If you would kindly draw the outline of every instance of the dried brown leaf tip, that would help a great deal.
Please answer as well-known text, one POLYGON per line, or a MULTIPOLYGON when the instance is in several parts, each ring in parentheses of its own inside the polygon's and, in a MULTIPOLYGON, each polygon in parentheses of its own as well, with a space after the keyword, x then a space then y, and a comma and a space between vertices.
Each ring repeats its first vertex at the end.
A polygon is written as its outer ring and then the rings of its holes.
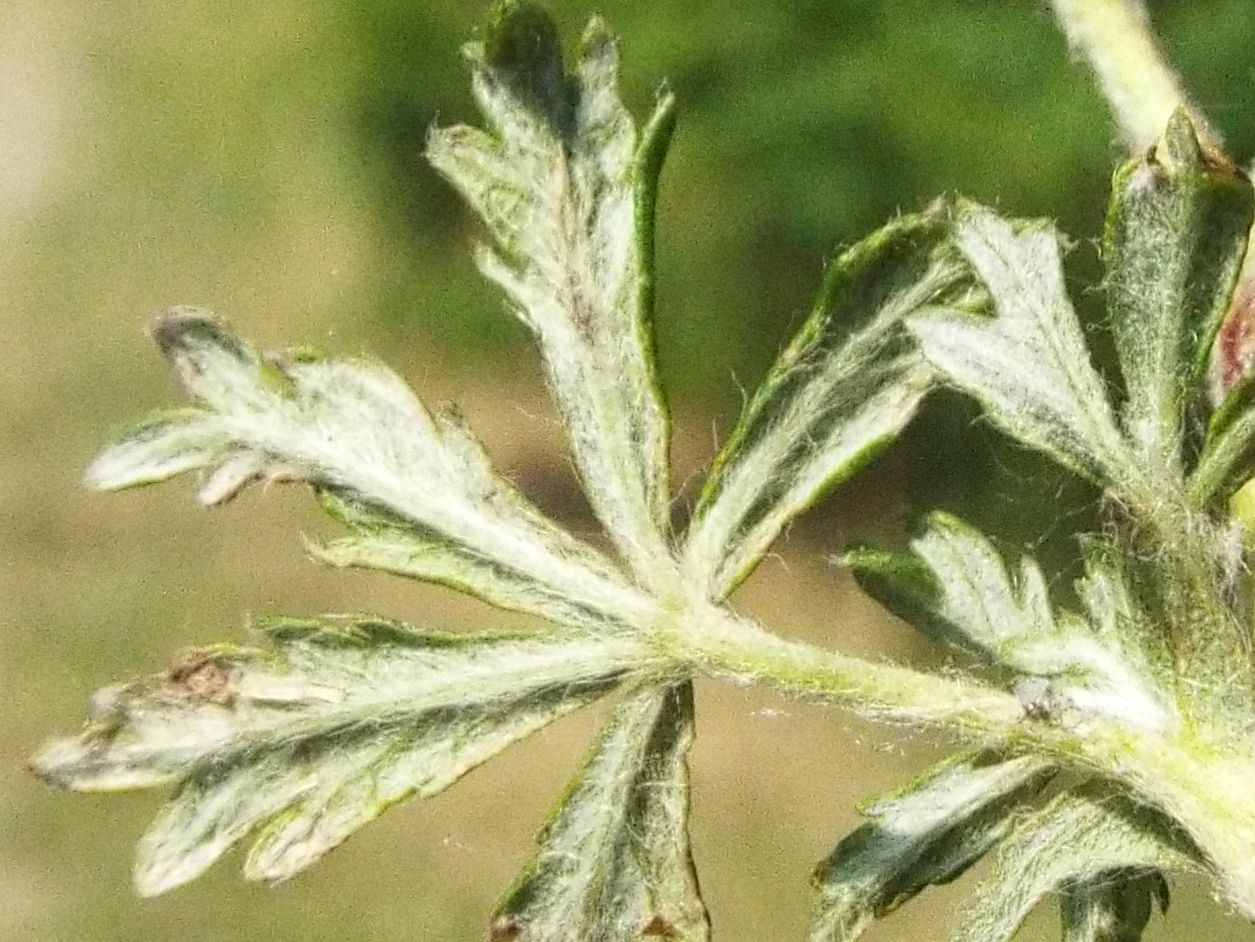
POLYGON ((653 914, 641 929, 640 932, 643 937, 650 937, 668 939, 678 938, 679 932, 673 923, 661 914, 653 914))
POLYGON ((170 666, 166 674, 167 690, 184 695, 194 703, 204 703, 223 706, 229 706, 234 698, 232 670, 228 660, 220 655, 190 652, 170 666))
POLYGON ((490 930, 490 942, 521 942, 522 936, 522 928, 517 919, 510 917, 501 917, 493 921, 490 930))

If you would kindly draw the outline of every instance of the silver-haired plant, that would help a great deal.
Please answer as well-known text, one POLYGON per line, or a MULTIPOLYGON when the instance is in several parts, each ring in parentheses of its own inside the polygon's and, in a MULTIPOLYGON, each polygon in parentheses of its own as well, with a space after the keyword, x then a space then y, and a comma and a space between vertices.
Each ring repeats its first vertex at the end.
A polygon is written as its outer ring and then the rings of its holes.
POLYGON ((536 337, 585 492, 615 552, 601 552, 547 519, 500 474, 456 414, 429 412, 396 375, 373 361, 256 351, 208 313, 178 308, 158 318, 152 335, 191 396, 190 407, 156 414, 91 464, 90 485, 111 491, 199 471, 203 503, 217 506, 256 480, 306 483, 346 534, 310 554, 333 567, 366 567, 445 585, 546 622, 544 630, 451 635, 368 617, 274 618, 259 624, 255 643, 198 649, 159 674, 98 692, 85 731, 44 747, 33 766, 51 784, 85 792, 173 786, 173 794, 140 842, 134 878, 141 894, 158 894, 195 878, 232 846, 247 839, 246 876, 276 882, 298 874, 397 801, 432 795, 537 728, 606 696, 614 710, 538 836, 536 853, 491 919, 497 942, 706 940, 711 932, 689 849, 687 754, 694 737, 693 677, 773 687, 892 724, 936 730, 955 744, 954 755, 864 809, 866 819, 815 871, 814 942, 848 941, 930 885, 952 880, 988 854, 993 864, 954 927, 958 941, 1007 940, 1040 899, 1058 896, 1066 942, 1135 940, 1167 893, 1165 874, 1194 871, 1240 916, 1255 918, 1255 683, 1251 579, 1236 493, 1253 468, 1255 383, 1246 378, 1240 281, 1252 219, 1252 189, 1159 58, 1139 5, 1121 0, 1054 0, 1070 38, 1100 74, 1135 157, 1116 173, 1103 242, 1107 314, 1124 384, 1116 395, 1094 366, 1063 284, 1060 237, 1047 221, 1011 221, 969 201, 948 200, 894 221, 831 263, 810 316, 754 395, 714 463, 686 529, 671 528, 667 407, 657 379, 652 336, 656 195, 675 112, 667 90, 639 130, 618 96, 616 44, 598 19, 589 24, 568 72, 552 20, 530 4, 509 0, 467 52, 485 125, 433 131, 428 157, 482 219, 490 239, 477 261, 536 337), (936 674, 787 641, 734 611, 727 599, 795 516, 866 464, 904 429, 929 391, 944 384, 976 397, 993 426, 1101 488, 1103 528, 1077 537, 1079 580, 1061 599, 1032 558, 1007 565, 984 535, 950 515, 929 516, 904 552, 857 548, 843 557, 864 589, 954 651, 953 664, 936 674))

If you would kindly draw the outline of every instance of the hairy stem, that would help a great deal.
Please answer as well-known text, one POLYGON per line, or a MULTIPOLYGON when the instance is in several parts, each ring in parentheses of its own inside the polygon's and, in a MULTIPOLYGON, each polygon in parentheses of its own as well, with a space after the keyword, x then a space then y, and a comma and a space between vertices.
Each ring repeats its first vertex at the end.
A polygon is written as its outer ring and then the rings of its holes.
POLYGON ((1255 863, 1248 850, 1255 845, 1255 808, 1247 799, 1250 781, 1255 780, 1255 759, 1241 750, 1221 749, 1196 737, 1189 722, 1170 730, 1138 730, 1111 718, 1066 712, 1046 717, 1030 717, 1017 696, 969 679, 938 677, 893 664, 871 662, 780 638, 751 623, 711 609, 685 620, 683 628, 670 635, 670 654, 713 676, 744 683, 765 684, 787 693, 838 704, 868 718, 946 730, 963 740, 1047 755, 1073 771, 1114 781, 1177 822, 1184 831, 1184 850, 1213 872, 1231 904, 1248 918, 1255 918, 1255 863))
POLYGON ((1255 809, 1248 800, 1250 784, 1255 774, 1255 760, 1246 750, 1221 748, 1196 736, 1188 724, 1170 733, 1146 734, 1110 722, 1088 723, 1075 730, 1044 723, 1027 723, 1017 727, 1016 736, 1027 748, 1050 751, 1064 763, 1118 782, 1142 801, 1162 811, 1185 833, 1181 849, 1209 869, 1230 904, 1244 917, 1255 920, 1255 861, 1249 850, 1255 843, 1255 809))
POLYGON ((669 654, 711 675, 741 683, 764 683, 791 694, 838 704, 864 716, 885 721, 962 731, 977 738, 1003 734, 1025 714, 1022 706, 1015 696, 966 678, 940 677, 890 663, 869 661, 781 638, 754 624, 711 608, 690 620, 686 619, 682 629, 668 636, 669 654))
POLYGON ((1178 77, 1168 64, 1150 27, 1148 14, 1141 0, 1052 0, 1053 7, 1070 44, 1086 59, 1094 71, 1130 150, 1141 151, 1153 145, 1178 107, 1186 107, 1204 144, 1215 150, 1222 149, 1219 136, 1185 94, 1178 77))

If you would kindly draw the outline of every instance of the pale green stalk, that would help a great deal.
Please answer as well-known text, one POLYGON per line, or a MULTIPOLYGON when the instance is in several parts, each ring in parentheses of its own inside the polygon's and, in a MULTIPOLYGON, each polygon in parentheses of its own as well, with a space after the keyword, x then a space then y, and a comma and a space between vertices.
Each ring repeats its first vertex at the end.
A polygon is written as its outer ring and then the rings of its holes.
POLYGON ((1135 152, 1151 146, 1162 132, 1173 112, 1180 107, 1185 108, 1204 139, 1218 150, 1220 137, 1189 99, 1178 77, 1168 64, 1151 29, 1148 12, 1141 0, 1052 0, 1053 7, 1070 43, 1088 62, 1094 71, 1130 149, 1135 152))
MULTIPOLYGON (((1224 154, 1223 138, 1186 92, 1179 77, 1172 68, 1151 28, 1148 12, 1141 0, 1052 0, 1052 4, 1069 42, 1091 65, 1130 151, 1136 152, 1152 145, 1175 109, 1182 106, 1189 114, 1204 143, 1217 154, 1224 154)), ((1247 254, 1243 268, 1243 278, 1248 281, 1255 273, 1255 250, 1247 254)), ((1247 174, 1255 174, 1254 162, 1247 167, 1247 174)))
POLYGON ((1255 781, 1255 761, 1209 742, 1187 723, 1174 730, 1141 732, 1100 717, 1061 714, 1046 719, 1030 716, 1028 707, 1015 696, 966 678, 928 675, 892 664, 874 663, 781 638, 754 625, 713 610, 707 617, 686 621, 671 653, 686 658, 715 677, 769 686, 793 695, 842 705, 871 718, 938 729, 977 746, 998 740, 1025 754, 1049 755, 1063 766, 1114 780, 1179 823, 1225 889, 1228 900, 1245 916, 1255 919, 1255 862, 1249 850, 1255 846, 1255 808, 1249 800, 1250 782, 1255 781))
POLYGON ((663 633, 664 660, 686 661, 708 674, 746 684, 768 684, 788 693, 844 706, 861 715, 891 722, 959 731, 971 736, 1004 735, 1025 713, 1015 696, 968 678, 931 675, 887 662, 874 662, 786 639, 713 606, 679 615, 673 630, 663 633))

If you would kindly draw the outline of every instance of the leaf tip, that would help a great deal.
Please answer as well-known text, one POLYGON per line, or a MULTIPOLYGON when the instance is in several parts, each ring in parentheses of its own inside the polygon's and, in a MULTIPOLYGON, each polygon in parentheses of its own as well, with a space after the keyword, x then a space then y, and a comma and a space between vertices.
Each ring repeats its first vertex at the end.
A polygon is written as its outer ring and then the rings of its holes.
POLYGON ((106 491, 117 490, 122 486, 117 480, 110 467, 113 449, 110 448, 93 459, 83 472, 82 481, 83 486, 90 490, 97 491, 106 491))
POLYGON ((1184 107, 1178 107, 1172 114, 1164 132, 1154 150, 1154 157, 1165 166, 1169 172, 1179 172, 1201 169, 1205 161, 1203 149, 1193 122, 1184 107))
POLYGON ((560 33, 554 20, 543 7, 528 0, 503 0, 493 9, 484 32, 482 63, 499 76, 524 102, 535 108, 551 121, 566 126, 572 101, 563 57, 560 33))
POLYGON ((71 780, 64 774, 65 760, 68 742, 62 739, 47 741, 26 763, 26 771, 44 784, 62 790, 71 790, 71 780))
POLYGON ((244 453, 226 461, 208 476, 198 492, 198 499, 203 506, 216 507, 231 501, 246 487, 261 476, 264 466, 257 456, 249 453, 244 453))
POLYGON ((132 869, 132 885, 137 895, 147 900, 163 895, 190 882, 203 873, 216 860, 216 855, 203 859, 208 855, 199 853, 176 857, 161 854, 156 848, 145 848, 143 841, 132 869))
POLYGON ((190 339, 209 336, 220 345, 225 345, 227 339, 238 344, 222 320, 208 310, 192 306, 181 305, 171 307, 155 313, 151 316, 148 331, 161 352, 167 357, 185 347, 190 339))
POLYGON ((180 884, 161 874, 157 874, 146 868, 142 869, 136 865, 132 877, 132 884, 136 895, 144 899, 150 899, 162 895, 175 888, 180 884))
POLYGON ((62 791, 85 792, 105 792, 126 790, 145 777, 142 773, 110 767, 106 759, 115 724, 97 721, 91 723, 76 736, 55 738, 47 741, 26 763, 27 771, 44 784, 62 791))
POLYGON ((1146 156, 1145 162, 1159 167, 1170 176, 1204 176, 1213 178, 1213 182, 1226 181, 1238 184, 1241 189, 1250 189, 1246 173, 1232 160, 1209 134, 1206 125, 1184 107, 1178 107, 1171 115, 1163 133, 1146 156))
POLYGON ((653 913, 641 927, 639 931, 640 936, 644 938, 658 938, 670 940, 676 938, 679 933, 674 923, 661 913, 653 913))
POLYGON ((489 942, 522 942, 522 927, 518 919, 513 914, 499 914, 493 918, 489 928, 489 942))
POLYGON ((581 36, 580 45, 581 57, 596 56, 602 54, 617 55, 617 41, 605 19, 598 14, 594 14, 589 20, 581 36))

